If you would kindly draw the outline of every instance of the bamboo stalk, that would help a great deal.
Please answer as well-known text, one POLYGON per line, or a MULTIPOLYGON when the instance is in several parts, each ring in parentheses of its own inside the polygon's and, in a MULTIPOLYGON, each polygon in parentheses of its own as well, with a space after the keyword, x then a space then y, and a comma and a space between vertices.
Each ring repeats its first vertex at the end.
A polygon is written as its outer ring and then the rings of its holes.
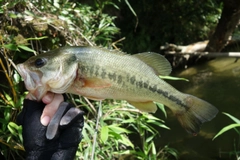
POLYGON ((95 150, 96 147, 97 137, 99 129, 99 124, 100 120, 102 117, 102 101, 99 101, 99 105, 97 118, 95 130, 93 139, 93 143, 91 156, 91 160, 94 160, 95 150))
POLYGON ((186 55, 201 56, 212 57, 231 57, 236 58, 240 57, 240 52, 193 52, 189 53, 179 52, 165 52, 165 54, 170 55, 175 55, 179 56, 186 55))
POLYGON ((2 59, 0 59, 0 64, 3 69, 3 73, 4 72, 7 79, 10 85, 12 91, 14 103, 18 102, 17 101, 17 95, 15 90, 14 85, 11 78, 10 78, 6 68, 3 63, 2 59))

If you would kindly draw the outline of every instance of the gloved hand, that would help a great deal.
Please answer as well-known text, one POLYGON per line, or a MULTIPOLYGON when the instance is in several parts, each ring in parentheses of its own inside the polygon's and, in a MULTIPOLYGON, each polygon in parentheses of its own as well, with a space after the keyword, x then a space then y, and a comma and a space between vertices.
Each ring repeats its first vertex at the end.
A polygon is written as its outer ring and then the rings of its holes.
POLYGON ((22 131, 23 139, 23 144, 25 148, 27 155, 27 160, 70 160, 74 159, 78 145, 82 138, 82 129, 84 124, 83 113, 82 111, 74 107, 72 104, 64 102, 61 103, 59 108, 52 119, 47 127, 42 125, 40 121, 40 118, 45 105, 44 103, 25 99, 24 102, 24 107, 22 111, 18 116, 17 123, 23 127, 23 133, 22 131))

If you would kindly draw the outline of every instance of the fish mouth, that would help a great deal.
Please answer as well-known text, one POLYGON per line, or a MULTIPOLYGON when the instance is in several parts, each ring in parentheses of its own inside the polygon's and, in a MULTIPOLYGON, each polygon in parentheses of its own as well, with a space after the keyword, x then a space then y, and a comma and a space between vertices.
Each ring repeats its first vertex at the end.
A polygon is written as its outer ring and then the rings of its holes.
POLYGON ((24 80, 25 78, 27 73, 25 72, 26 70, 23 64, 18 64, 17 66, 17 70, 19 74, 23 77, 24 80))
POLYGON ((17 70, 24 80, 25 86, 27 90, 31 93, 31 98, 34 100, 41 101, 42 97, 45 95, 47 91, 47 87, 43 85, 41 81, 42 75, 43 74, 39 71, 32 71, 30 70, 22 64, 18 64, 17 66, 17 70))

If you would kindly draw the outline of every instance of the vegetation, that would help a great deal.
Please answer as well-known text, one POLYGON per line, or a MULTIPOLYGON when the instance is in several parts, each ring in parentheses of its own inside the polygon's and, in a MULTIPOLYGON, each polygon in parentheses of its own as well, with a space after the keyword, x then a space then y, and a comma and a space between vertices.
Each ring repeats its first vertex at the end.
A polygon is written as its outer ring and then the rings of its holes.
MULTIPOLYGON (((207 39, 214 33, 214 29, 218 23, 222 10, 227 3, 219 0, 208 0, 204 2, 195 0, 191 0, 187 3, 183 0, 177 1, 165 0, 161 1, 155 0, 140 0, 133 3, 127 0, 91 0, 79 2, 75 0, 33 0, 30 2, 26 0, 0 0, 0 54, 0 76, 5 78, 0 78, 0 149, 1 153, 7 160, 18 159, 24 159, 24 149, 22 145, 21 126, 16 125, 16 118, 22 107, 22 101, 27 93, 24 86, 21 78, 14 68, 14 64, 22 62, 30 57, 52 49, 67 45, 96 45, 116 49, 120 49, 132 53, 147 51, 149 50, 159 52, 159 47, 167 42, 181 45, 207 39)), ((159 146, 154 141, 161 136, 157 128, 169 129, 164 123, 163 119, 157 118, 153 115, 140 112, 124 101, 113 101, 93 102, 83 97, 69 95, 69 100, 77 106, 86 111, 87 115, 85 117, 86 121, 83 133, 84 138, 80 144, 77 152, 76 159, 115 159, 177 159, 178 155, 177 151, 167 145, 159 146)), ((158 104, 159 108, 166 114, 162 105, 158 104)), ((234 32, 239 36, 239 31, 234 32)))
MULTIPOLYGON (((240 136, 240 131, 238 127, 240 127, 240 120, 237 118, 227 113, 222 113, 227 116, 232 120, 233 120, 234 123, 231 124, 226 126, 219 131, 214 137, 213 140, 220 136, 226 132, 233 129, 234 130, 235 130, 238 135, 239 138, 240 136)), ((228 155, 229 153, 229 157, 236 157, 234 158, 239 159, 240 155, 239 148, 240 150, 239 142, 237 143, 236 141, 234 144, 234 150, 230 152, 227 152, 228 155)))
MULTIPOLYGON (((25 60, 29 57, 51 49, 66 45, 100 45, 111 48, 113 36, 120 31, 113 22, 115 17, 102 13, 104 6, 110 4, 115 5, 109 1, 101 3, 96 3, 96 8, 91 7, 83 4, 65 1, 34 1, 30 2, 26 1, 13 1, 11 2, 2 2, 2 7, 0 11, 2 13, 1 38, 1 63, 2 74, 5 78, 1 81, 1 97, 0 101, 1 105, 0 112, 2 118, 0 118, 0 142, 1 152, 7 160, 14 159, 24 159, 24 149, 22 145, 21 126, 16 125, 16 118, 22 107, 22 102, 26 94, 21 78, 14 68, 14 64, 25 60)), ((90 159, 91 156, 94 159, 119 159, 123 156, 127 156, 134 157, 138 159, 157 159, 157 157, 167 158, 169 156, 177 157, 175 150, 165 146, 157 148, 154 142, 155 137, 160 135, 154 127, 160 127, 168 129, 163 120, 157 118, 152 115, 140 112, 123 101, 111 101, 103 102, 101 105, 96 102, 91 102, 87 99, 82 97, 70 95, 70 99, 77 106, 86 111, 86 121, 83 133, 84 138, 80 144, 77 152, 76 159, 90 159), (130 134, 135 134, 141 141, 140 145, 135 145, 129 137, 130 134), (101 106, 98 114, 95 107, 101 106), (99 132, 95 135, 96 127, 99 132), (96 120, 97 114, 101 116, 96 120), (95 122, 100 119, 100 124, 95 122), (95 140, 93 135, 98 136, 95 140)))
POLYGON ((179 45, 184 45, 199 41, 207 40, 212 34, 221 14, 222 6, 222 2, 215 0, 208 0, 204 2, 195 0, 184 1, 164 0, 159 1, 157 0, 151 0, 147 1, 141 0, 135 3, 131 3, 131 4, 135 11, 138 18, 137 20, 126 7, 120 7, 124 9, 121 16, 124 17, 116 22, 121 29, 122 34, 126 39, 123 43, 123 50, 134 53, 148 50, 153 51, 159 52, 159 47, 166 43, 171 43, 179 45))

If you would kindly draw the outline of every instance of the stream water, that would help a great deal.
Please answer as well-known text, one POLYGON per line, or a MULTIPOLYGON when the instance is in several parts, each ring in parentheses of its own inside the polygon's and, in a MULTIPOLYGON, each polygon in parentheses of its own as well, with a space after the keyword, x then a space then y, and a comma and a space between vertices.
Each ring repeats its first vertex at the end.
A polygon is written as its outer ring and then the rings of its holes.
POLYGON ((202 65, 195 66, 181 71, 176 71, 172 75, 174 76, 187 78, 190 82, 182 81, 167 81, 179 90, 185 93, 191 94, 207 101, 215 106, 219 109, 219 114, 211 121, 203 124, 200 133, 196 136, 189 135, 179 124, 176 119, 170 114, 166 120, 166 125, 172 129, 170 130, 160 130, 161 136, 158 144, 162 146, 166 144, 178 150, 180 154, 179 160, 185 160, 189 159, 190 160, 194 159, 201 160, 214 160, 233 159, 237 159, 234 150, 240 151, 240 141, 237 133, 233 130, 226 132, 214 140, 212 139, 216 134, 220 130, 227 125, 228 125, 234 122, 221 112, 226 112, 240 119, 240 61, 235 62, 236 58, 223 58, 219 59, 216 59, 202 65))

